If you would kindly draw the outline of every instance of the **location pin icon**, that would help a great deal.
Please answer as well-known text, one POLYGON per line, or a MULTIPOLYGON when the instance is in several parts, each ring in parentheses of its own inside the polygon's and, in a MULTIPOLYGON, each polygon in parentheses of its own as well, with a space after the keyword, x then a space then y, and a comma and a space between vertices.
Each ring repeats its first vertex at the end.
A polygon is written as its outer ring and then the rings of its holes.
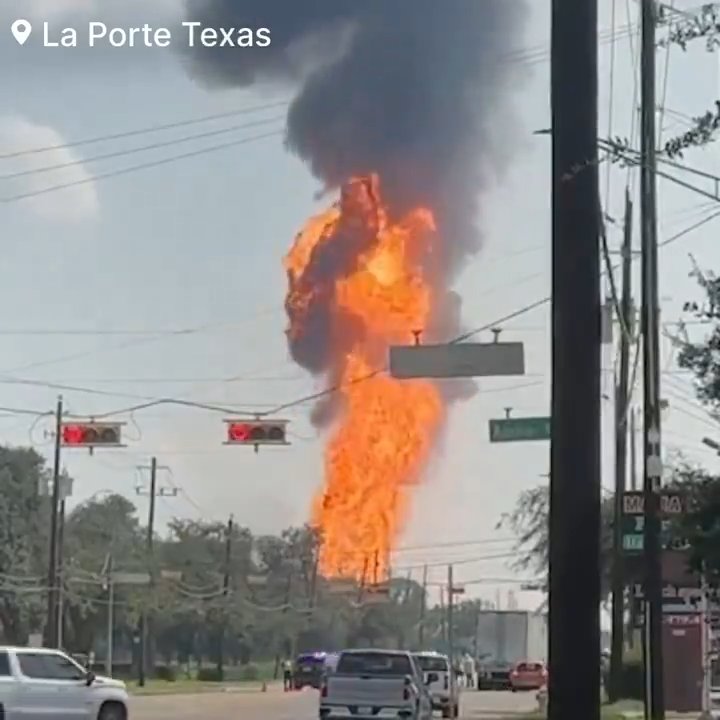
POLYGON ((12 24, 11 29, 13 35, 16 41, 22 46, 28 39, 32 31, 32 26, 27 20, 19 19, 12 24))

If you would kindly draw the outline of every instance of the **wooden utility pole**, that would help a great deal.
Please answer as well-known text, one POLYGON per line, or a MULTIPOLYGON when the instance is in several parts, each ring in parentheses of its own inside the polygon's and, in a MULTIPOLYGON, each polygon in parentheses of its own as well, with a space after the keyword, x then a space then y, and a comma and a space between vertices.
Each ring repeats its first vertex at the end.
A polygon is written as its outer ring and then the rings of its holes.
POLYGON ((644 407, 644 474, 643 478, 644 506, 644 553, 646 565, 645 600, 645 619, 648 643, 646 669, 648 693, 646 704, 650 720, 664 720, 665 712, 663 677, 662 618, 662 581, 660 531, 660 488, 662 476, 659 317, 658 260, 656 186, 656 14, 657 10, 655 0, 641 0, 641 166, 640 171, 641 209, 643 373, 644 407))
POLYGON ((418 627, 418 650, 421 651, 424 649, 425 623, 425 619, 427 603, 428 566, 424 565, 423 569, 422 590, 420 606, 420 613, 418 627))
POLYGON ((454 667, 454 618, 453 614, 454 598, 453 571, 453 567, 451 563, 448 567, 448 587, 447 610, 448 642, 448 655, 450 659, 451 667, 454 667))
MULTIPOLYGON (((150 468, 150 481, 149 502, 146 545, 148 570, 150 575, 150 595, 154 590, 155 571, 154 564, 154 528, 157 487, 157 459, 152 456, 150 468)), ((140 648, 138 686, 144 686, 146 681, 148 649, 152 642, 152 621, 150 609, 146 608, 141 615, 140 630, 140 648)))
POLYGON ((552 153, 552 385, 551 415, 549 556, 549 717, 553 720, 600 720, 600 533, 601 331, 599 240, 600 224, 597 141, 598 135, 598 0, 552 0, 551 63, 552 153))
POLYGON ((622 249, 622 298, 619 303, 620 345, 618 377, 615 386, 615 475, 612 576, 612 623, 609 694, 610 702, 617 702, 620 698, 623 657, 624 635, 625 587, 623 562, 622 529, 623 495, 626 489, 627 460, 628 418, 631 410, 629 380, 630 345, 633 331, 632 304, 632 203, 629 188, 626 188, 625 203, 624 235, 622 249))
POLYGON ((57 576, 58 566, 58 532, 60 497, 60 472, 62 432, 63 400, 61 395, 57 402, 55 417, 55 434, 52 495, 51 496, 50 537, 49 548, 46 639, 47 647, 58 648, 58 580, 57 576))
POLYGON ((222 609, 221 624, 219 633, 217 670, 219 679, 224 680, 224 674, 225 637, 228 623, 228 605, 227 600, 230 592, 231 574, 232 551, 233 518, 231 514, 226 527, 225 548, 225 555, 223 585, 223 592, 224 604, 222 609))

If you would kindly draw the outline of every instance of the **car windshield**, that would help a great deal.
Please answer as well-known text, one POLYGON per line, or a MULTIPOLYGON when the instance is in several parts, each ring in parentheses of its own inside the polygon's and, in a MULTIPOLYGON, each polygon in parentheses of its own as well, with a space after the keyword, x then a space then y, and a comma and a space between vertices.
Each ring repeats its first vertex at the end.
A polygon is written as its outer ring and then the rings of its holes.
POLYGON ((324 665, 325 660, 324 657, 313 655, 300 655, 296 660, 297 665, 307 666, 314 665, 320 666, 324 665))
POLYGON ((518 672, 537 672, 542 671, 543 667, 541 663, 520 663, 516 668, 518 672))
POLYGON ((413 674, 412 666, 407 655, 376 652, 360 653, 342 653, 337 668, 337 674, 360 675, 404 676, 413 674))
POLYGON ((420 656, 415 656, 420 669, 424 672, 448 672, 448 663, 445 658, 419 655, 420 656))

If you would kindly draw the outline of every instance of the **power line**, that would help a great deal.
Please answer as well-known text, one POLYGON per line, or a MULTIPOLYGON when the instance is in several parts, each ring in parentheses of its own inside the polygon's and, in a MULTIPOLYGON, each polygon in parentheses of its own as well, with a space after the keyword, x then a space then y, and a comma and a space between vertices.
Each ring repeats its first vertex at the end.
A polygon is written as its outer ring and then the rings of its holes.
POLYGON ((175 129, 217 120, 230 118, 265 110, 288 106, 290 101, 284 100, 247 107, 210 115, 168 123, 148 126, 127 131, 107 134, 65 143, 36 147, 10 153, 0 154, 0 161, 29 155, 41 154, 47 152, 74 148, 82 146, 132 137, 171 129, 175 129))
POLYGON ((138 147, 119 150, 61 163, 35 168, 31 168, 0 176, 0 180, 9 180, 68 168, 89 163, 126 156, 146 151, 175 146, 184 143, 235 132, 242 130, 265 125, 283 120, 283 116, 278 116, 235 125, 225 128, 188 135, 170 140, 157 142, 138 147))
POLYGON ((163 166, 183 160, 238 146, 281 135, 284 131, 273 131, 192 151, 157 160, 139 164, 55 185, 3 198, 2 203, 11 203, 39 196, 60 190, 120 176, 142 170, 163 166))

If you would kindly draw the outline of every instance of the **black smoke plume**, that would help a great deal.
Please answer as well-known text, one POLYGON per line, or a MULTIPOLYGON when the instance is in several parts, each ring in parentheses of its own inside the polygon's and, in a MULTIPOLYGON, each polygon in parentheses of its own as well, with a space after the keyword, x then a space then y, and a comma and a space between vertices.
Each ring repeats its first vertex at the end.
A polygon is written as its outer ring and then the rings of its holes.
MULTIPOLYGON (((507 163, 513 143, 509 93, 520 69, 507 60, 508 51, 518 46, 525 9, 523 0, 202 0, 188 3, 188 19, 213 27, 269 27, 273 41, 269 48, 195 48, 189 57, 192 74, 210 86, 240 86, 285 81, 297 90, 287 115, 287 144, 329 189, 340 185, 351 176, 377 171, 392 212, 399 214, 421 204, 434 210, 442 239, 429 271, 435 274, 434 287, 449 289, 458 270, 479 247, 481 233, 476 226, 481 192, 507 163)), ((308 332, 290 346, 296 360, 315 373, 328 370, 328 351, 323 310, 317 309, 308 332)), ((422 340, 446 341, 460 330, 457 297, 448 292, 446 303, 440 303, 433 328, 422 340)), ((329 279, 343 272, 342 250, 336 267, 331 256, 317 258, 312 271, 329 279)))

